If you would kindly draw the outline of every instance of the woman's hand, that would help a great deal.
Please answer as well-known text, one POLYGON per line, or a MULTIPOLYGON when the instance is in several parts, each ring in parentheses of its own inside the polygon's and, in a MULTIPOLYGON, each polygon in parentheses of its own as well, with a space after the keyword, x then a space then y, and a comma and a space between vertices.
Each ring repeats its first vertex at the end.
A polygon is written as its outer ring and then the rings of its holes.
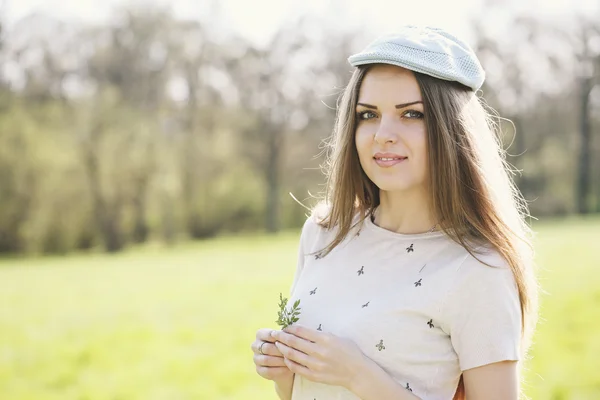
POLYGON ((294 374, 287 366, 284 361, 282 354, 274 344, 275 340, 271 335, 272 329, 259 329, 256 334, 256 340, 252 343, 251 348, 254 354, 253 360, 256 366, 257 373, 263 378, 277 382, 285 382, 292 379, 294 374), (260 351, 261 344, 264 356, 260 351))
POLYGON ((285 364, 292 373, 298 374, 312 381, 326 384, 342 386, 349 389, 354 379, 367 363, 368 359, 354 342, 349 339, 339 337, 335 335, 296 325, 292 325, 281 331, 272 331, 273 337, 277 340, 275 344, 283 356, 285 364))

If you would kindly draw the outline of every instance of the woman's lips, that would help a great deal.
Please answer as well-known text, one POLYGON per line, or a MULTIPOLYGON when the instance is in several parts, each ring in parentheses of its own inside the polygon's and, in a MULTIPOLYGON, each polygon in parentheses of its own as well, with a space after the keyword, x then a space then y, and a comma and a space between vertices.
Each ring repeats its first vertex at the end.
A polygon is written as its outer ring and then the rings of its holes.
POLYGON ((406 158, 396 158, 392 159, 388 158, 374 158, 374 161, 381 167, 386 168, 391 167, 398 164, 403 162, 404 161, 408 159, 406 158))

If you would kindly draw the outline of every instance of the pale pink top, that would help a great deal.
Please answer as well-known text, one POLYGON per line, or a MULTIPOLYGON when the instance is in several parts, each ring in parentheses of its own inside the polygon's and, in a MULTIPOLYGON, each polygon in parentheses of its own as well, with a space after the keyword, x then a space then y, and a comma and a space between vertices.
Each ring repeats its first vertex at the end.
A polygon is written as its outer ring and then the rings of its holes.
MULTIPOLYGON (((480 262, 442 232, 418 234, 399 234, 379 227, 368 218, 328 255, 322 258, 309 254, 323 248, 333 237, 334 231, 328 232, 316 224, 314 215, 307 219, 302 230, 297 268, 288 305, 300 298, 301 315, 297 324, 352 339, 365 355, 377 363, 402 386, 422 399, 449 400, 453 397, 462 371, 494 362, 519 359, 521 324, 520 302, 513 275, 506 262, 496 251, 488 250, 477 258, 497 267, 490 267, 480 262)), ((291 400, 354 400, 359 398, 345 388, 313 382, 296 374, 291 400)))

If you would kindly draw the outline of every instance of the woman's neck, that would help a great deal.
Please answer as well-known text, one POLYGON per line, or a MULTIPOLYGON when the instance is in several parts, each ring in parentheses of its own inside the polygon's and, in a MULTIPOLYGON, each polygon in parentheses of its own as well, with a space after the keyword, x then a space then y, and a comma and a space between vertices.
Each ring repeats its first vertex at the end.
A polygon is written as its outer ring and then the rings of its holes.
POLYGON ((432 214, 426 197, 417 193, 412 195, 403 193, 392 193, 380 191, 380 204, 375 211, 373 217, 373 222, 380 227, 395 232, 405 234, 412 234, 425 233, 434 230, 438 230, 440 226, 435 226, 438 222, 432 214))

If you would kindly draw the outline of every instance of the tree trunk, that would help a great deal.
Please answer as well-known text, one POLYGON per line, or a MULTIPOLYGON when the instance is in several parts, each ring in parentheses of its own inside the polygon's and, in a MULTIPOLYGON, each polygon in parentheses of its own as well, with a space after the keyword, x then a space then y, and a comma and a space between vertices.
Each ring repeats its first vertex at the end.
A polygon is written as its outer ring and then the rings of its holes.
POLYGON ((590 211, 588 206, 589 202, 590 186, 591 136, 591 125, 589 109, 590 94, 593 87, 593 77, 582 77, 580 83, 580 120, 579 122, 580 144, 578 161, 576 198, 577 210, 578 214, 586 214, 590 211))
POLYGON ((267 130, 269 135, 268 150, 266 168, 267 193, 266 202, 266 228, 268 232, 273 233, 278 232, 280 228, 279 223, 279 210, 280 206, 279 195, 279 188, 280 168, 282 133, 279 127, 275 126, 270 126, 267 130))
POLYGON ((135 197, 134 202, 135 222, 133 234, 133 241, 136 243, 142 243, 147 240, 149 231, 146 219, 146 183, 143 183, 138 186, 135 197))
POLYGON ((96 150, 98 146, 97 136, 101 134, 102 125, 95 125, 90 133, 90 141, 85 145, 84 152, 85 167, 92 196, 94 215, 97 226, 99 227, 105 248, 109 252, 116 252, 121 250, 124 246, 124 238, 121 231, 120 222, 120 218, 121 206, 120 201, 115 201, 112 207, 105 199, 102 193, 100 181, 100 175, 96 150))

